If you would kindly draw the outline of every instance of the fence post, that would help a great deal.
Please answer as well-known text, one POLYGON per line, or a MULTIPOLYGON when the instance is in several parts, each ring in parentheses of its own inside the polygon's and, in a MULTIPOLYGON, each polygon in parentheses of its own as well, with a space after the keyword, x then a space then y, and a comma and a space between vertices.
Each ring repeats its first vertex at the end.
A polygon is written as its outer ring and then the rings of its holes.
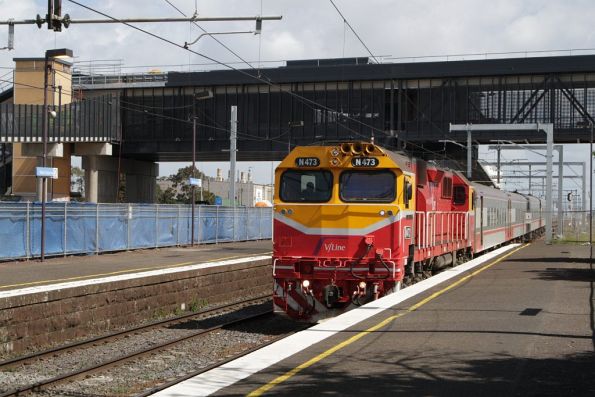
POLYGON ((159 232, 158 228, 159 226, 159 206, 160 205, 156 204, 155 219, 155 248, 159 247, 158 246, 159 232))
POLYGON ((130 225, 132 217, 132 206, 129 204, 128 203, 127 210, 126 218, 127 228, 127 250, 130 250, 130 225))
POLYGON ((99 235, 100 237, 99 230, 99 208, 100 204, 98 202, 96 205, 96 234, 95 238, 96 250, 96 255, 99 251, 99 235))
POLYGON ((262 211, 259 207, 258 214, 260 215, 258 216, 259 222, 259 240, 262 239, 262 211))
POLYGON ((202 229, 201 215, 201 211, 202 205, 199 205, 198 208, 198 227, 195 229, 198 231, 197 242, 199 244, 201 243, 202 229))
POLYGON ((179 244, 180 226, 181 226, 180 219, 180 206, 178 203, 177 208, 177 221, 176 226, 177 230, 176 237, 176 246, 179 246, 180 242, 179 244))
POLYGON ((25 256, 27 259, 30 258, 31 254, 30 240, 30 229, 31 225, 30 216, 30 203, 31 202, 27 201, 26 212, 26 245, 25 256))
POLYGON ((215 242, 217 245, 218 241, 218 234, 219 228, 218 230, 219 220, 219 206, 216 206, 216 223, 215 238, 215 242))
POLYGON ((64 227, 64 232, 63 251, 63 255, 66 256, 67 242, 67 208, 68 204, 66 201, 64 204, 64 223, 63 221, 64 227))
POLYGON ((236 241, 236 235, 235 233, 236 229, 235 224, 237 213, 235 205, 233 208, 232 206, 232 241, 236 241))

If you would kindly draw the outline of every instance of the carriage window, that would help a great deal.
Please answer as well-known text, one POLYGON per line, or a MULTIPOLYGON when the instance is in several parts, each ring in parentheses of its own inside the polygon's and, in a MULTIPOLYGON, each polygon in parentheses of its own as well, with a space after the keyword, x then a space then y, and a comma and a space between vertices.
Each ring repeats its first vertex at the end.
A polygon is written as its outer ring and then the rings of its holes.
POLYGON ((392 172, 384 170, 366 171, 361 171, 346 171, 341 174, 340 185, 340 196, 342 201, 349 202, 391 202, 395 200, 396 194, 396 181, 395 176, 392 172))
POLYGON ((466 196, 467 196, 465 187, 463 186, 455 186, 453 192, 453 198, 454 204, 458 205, 462 205, 465 204, 466 200, 466 196))
POLYGON ((283 202, 326 202, 330 200, 332 192, 332 175, 330 171, 310 170, 288 170, 282 174, 280 188, 280 197, 283 202))

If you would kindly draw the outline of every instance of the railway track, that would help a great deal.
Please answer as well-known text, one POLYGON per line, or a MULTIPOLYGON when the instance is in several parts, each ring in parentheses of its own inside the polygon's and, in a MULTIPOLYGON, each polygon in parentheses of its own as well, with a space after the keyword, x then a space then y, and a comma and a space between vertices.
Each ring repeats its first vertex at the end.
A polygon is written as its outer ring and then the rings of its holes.
MULTIPOLYGON (((84 377, 97 372, 104 371, 140 357, 150 355, 186 341, 206 335, 230 326, 236 326, 260 318, 271 315, 273 309, 268 309, 236 319, 223 322, 214 326, 196 331, 182 337, 172 339, 154 346, 136 351, 64 374, 12 389, 1 394, 0 397, 17 396, 33 392, 39 392, 61 383, 84 377)), ((75 343, 23 357, 17 358, 0 363, 0 370, 5 370, 54 356, 91 346, 106 344, 116 339, 125 337, 131 334, 138 334, 153 328, 170 326, 188 321, 198 317, 214 316, 223 312, 228 313, 233 309, 242 308, 262 302, 271 297, 267 295, 221 306, 211 309, 149 324, 124 331, 75 343)))
POLYGON ((138 394, 135 394, 134 397, 147 397, 153 394, 166 389, 184 381, 221 366, 227 363, 242 357, 287 337, 292 334, 303 330, 311 326, 311 324, 304 324, 299 328, 289 333, 281 335, 267 342, 253 348, 241 352, 216 363, 184 375, 173 380, 163 383, 138 394))

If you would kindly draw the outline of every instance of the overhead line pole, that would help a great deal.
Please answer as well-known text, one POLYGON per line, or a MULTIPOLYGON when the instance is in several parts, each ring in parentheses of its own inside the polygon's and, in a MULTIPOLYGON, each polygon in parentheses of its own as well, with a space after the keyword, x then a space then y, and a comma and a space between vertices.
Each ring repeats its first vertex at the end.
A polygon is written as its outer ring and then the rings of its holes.
POLYGON ((552 193, 552 180, 553 146, 553 124, 549 123, 538 123, 534 124, 477 124, 473 125, 469 124, 450 124, 449 129, 450 132, 457 131, 468 131, 470 128, 474 131, 499 131, 536 130, 546 132, 546 146, 547 152, 546 156, 547 164, 546 179, 547 183, 546 194, 546 243, 550 245, 552 238, 552 210, 553 206, 552 193))
POLYGON ((230 199, 232 202, 232 206, 234 209, 234 220, 235 218, 236 196, 236 175, 235 177, 236 170, 236 156, 237 134, 237 126, 238 122, 237 115, 237 106, 231 106, 231 124, 230 147, 230 199))
MULTIPOLYGON (((176 22, 204 22, 227 21, 240 21, 273 20, 281 20, 283 16, 273 15, 271 16, 257 16, 235 17, 204 17, 168 18, 124 18, 115 20, 111 19, 70 19, 65 17, 63 20, 66 24, 84 24, 107 23, 120 23, 124 22, 129 23, 153 23, 176 22)), ((46 23, 46 18, 40 20, 36 19, 14 20, 1 20, 0 25, 20 25, 46 23)))

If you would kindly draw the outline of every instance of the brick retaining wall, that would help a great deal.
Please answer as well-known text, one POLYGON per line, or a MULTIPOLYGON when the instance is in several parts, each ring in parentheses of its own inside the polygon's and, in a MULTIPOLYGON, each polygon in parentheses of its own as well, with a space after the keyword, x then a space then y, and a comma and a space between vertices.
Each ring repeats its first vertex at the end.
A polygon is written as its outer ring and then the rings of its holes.
POLYGON ((130 327, 146 321, 156 320, 161 317, 199 308, 206 304, 210 305, 273 292, 270 260, 255 260, 250 262, 133 279, 17 296, 0 300, 0 354, 19 354, 63 343, 70 340, 130 327))

